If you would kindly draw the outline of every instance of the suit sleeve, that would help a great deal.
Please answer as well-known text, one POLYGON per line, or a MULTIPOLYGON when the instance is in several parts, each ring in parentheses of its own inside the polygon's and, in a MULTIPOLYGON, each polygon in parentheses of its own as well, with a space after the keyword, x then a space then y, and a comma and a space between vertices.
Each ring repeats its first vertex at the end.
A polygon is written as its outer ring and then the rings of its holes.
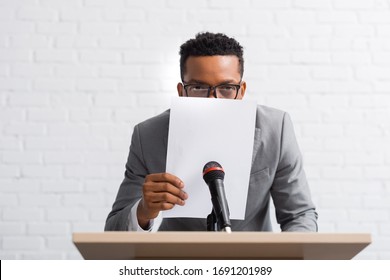
POLYGON ((317 215, 314 204, 312 202, 307 180, 303 169, 302 158, 295 136, 292 123, 289 115, 285 112, 283 120, 280 143, 280 156, 273 184, 271 188, 271 193, 275 207, 277 220, 281 227, 281 231, 317 231, 317 215))
POLYGON ((146 166, 145 168, 142 152, 142 147, 140 137, 139 126, 137 125, 134 129, 133 133, 123 181, 120 186, 116 199, 113 205, 112 209, 107 218, 105 226, 105 231, 127 231, 131 228, 136 228, 138 225, 130 225, 131 208, 142 198, 142 187, 145 178, 148 173, 146 166))

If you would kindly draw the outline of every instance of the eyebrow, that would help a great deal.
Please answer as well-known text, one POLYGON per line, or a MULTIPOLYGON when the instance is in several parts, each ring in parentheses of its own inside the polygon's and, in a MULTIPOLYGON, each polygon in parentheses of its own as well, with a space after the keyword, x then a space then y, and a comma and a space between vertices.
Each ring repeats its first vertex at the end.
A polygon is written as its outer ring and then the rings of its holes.
MULTIPOLYGON (((238 83, 236 81, 232 79, 227 79, 229 80, 225 80, 218 84, 218 85, 225 84, 234 84, 238 83)), ((187 83, 191 83, 202 84, 209 85, 203 81, 198 80, 194 79, 189 80, 187 83)))

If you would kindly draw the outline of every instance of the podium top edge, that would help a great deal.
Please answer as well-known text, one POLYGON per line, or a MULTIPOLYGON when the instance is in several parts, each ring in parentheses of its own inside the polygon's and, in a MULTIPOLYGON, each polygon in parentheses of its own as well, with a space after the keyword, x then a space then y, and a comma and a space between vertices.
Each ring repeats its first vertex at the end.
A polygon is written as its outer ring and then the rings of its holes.
POLYGON ((152 233, 119 231, 117 232, 77 232, 73 233, 73 243, 121 243, 125 242, 136 243, 152 243, 171 242, 184 243, 188 242, 193 243, 223 243, 228 242, 251 243, 256 242, 299 243, 303 244, 306 243, 341 243, 345 244, 350 243, 354 243, 371 244, 371 233, 324 233, 302 232, 282 232, 278 233, 270 232, 234 232, 230 233, 222 232, 199 232, 195 231, 187 232, 160 232, 152 233))

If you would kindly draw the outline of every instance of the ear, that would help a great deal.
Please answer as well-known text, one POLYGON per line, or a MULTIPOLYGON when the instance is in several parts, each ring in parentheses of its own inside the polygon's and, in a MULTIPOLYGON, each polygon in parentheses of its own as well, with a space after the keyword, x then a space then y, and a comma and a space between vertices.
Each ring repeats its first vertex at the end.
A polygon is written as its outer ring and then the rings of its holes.
POLYGON ((184 87, 182 83, 178 83, 177 86, 178 95, 181 97, 185 96, 184 95, 184 87))
POLYGON ((243 99, 244 95, 245 95, 246 87, 246 82, 244 81, 242 81, 240 89, 238 94, 237 99, 241 99, 239 100, 243 99))

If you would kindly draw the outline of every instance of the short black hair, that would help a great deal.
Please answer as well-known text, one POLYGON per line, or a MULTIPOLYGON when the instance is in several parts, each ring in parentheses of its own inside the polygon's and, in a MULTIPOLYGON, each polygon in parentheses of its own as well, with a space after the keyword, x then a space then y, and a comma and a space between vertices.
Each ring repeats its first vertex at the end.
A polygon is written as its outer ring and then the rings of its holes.
POLYGON ((180 53, 180 71, 182 81, 186 70, 185 64, 189 56, 203 56, 226 55, 234 55, 238 57, 239 61, 239 71, 242 78, 244 70, 243 48, 236 40, 225 35, 226 34, 218 33, 202 32, 197 34, 194 39, 190 39, 181 45, 179 55, 180 53))

